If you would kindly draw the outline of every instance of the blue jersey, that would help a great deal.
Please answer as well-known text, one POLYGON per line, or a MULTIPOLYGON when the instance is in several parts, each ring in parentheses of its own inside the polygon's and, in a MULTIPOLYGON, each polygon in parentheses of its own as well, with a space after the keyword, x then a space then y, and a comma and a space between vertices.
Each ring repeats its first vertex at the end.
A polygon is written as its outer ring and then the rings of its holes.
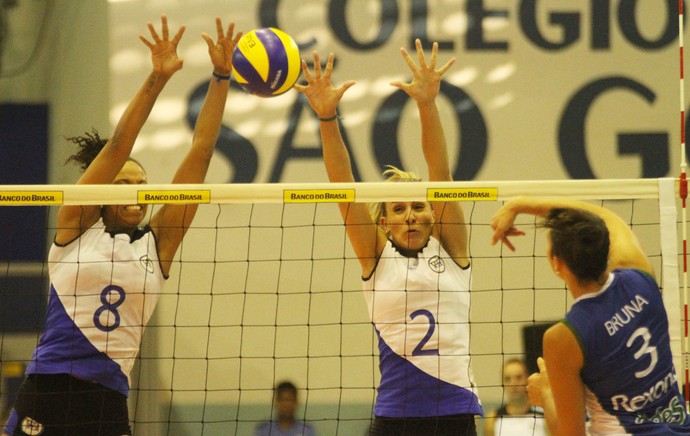
POLYGON ((364 282, 364 294, 379 341, 379 365, 381 376, 374 413, 378 416, 395 418, 444 416, 458 414, 481 414, 482 410, 472 378, 469 352, 470 267, 464 269, 457 265, 433 236, 417 258, 409 258, 401 255, 388 240, 372 276, 364 282))
POLYGON ((684 407, 684 400, 679 390, 670 347, 667 316, 658 286, 651 276, 637 270, 618 269, 610 274, 608 282, 599 293, 586 295, 577 299, 566 316, 565 322, 580 343, 584 358, 584 363, 581 374, 586 390, 586 405, 590 423, 590 434, 653 434, 666 435, 690 433, 690 421, 684 407))

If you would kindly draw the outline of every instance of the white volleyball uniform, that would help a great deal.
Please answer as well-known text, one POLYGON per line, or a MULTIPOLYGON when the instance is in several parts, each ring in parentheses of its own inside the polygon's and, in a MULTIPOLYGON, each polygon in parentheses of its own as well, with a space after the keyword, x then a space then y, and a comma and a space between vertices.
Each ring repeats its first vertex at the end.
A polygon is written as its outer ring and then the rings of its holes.
POLYGON ((64 246, 53 244, 49 254, 49 268, 51 284, 45 329, 26 373, 49 374, 67 373, 79 378, 99 383, 125 395, 129 393, 129 375, 139 350, 143 330, 154 310, 165 278, 160 266, 153 232, 147 226, 131 239, 128 234, 108 234, 103 221, 99 220, 77 239, 64 246))
POLYGON ((374 414, 383 417, 425 417, 461 414, 483 414, 476 392, 470 368, 470 328, 469 321, 471 268, 463 269, 454 262, 436 239, 432 237, 416 259, 405 257, 388 241, 371 277, 363 281, 365 299, 379 340, 379 364, 381 376, 374 414))

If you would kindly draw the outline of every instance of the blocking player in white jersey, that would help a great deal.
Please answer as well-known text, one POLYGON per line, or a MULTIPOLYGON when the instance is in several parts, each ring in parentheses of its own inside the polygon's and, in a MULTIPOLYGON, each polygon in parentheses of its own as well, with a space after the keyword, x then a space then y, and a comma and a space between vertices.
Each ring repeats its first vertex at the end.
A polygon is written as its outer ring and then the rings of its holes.
MULTIPOLYGON (((94 435, 115 436, 131 434, 127 406, 130 371, 138 353, 143 330, 152 313, 175 254, 197 210, 197 205, 163 205, 153 216, 147 226, 140 227, 146 215, 146 204, 93 206, 63 206, 58 210, 56 235, 49 256, 51 285, 45 329, 27 370, 27 377, 18 394, 13 410, 3 431, 3 435, 94 435)), ((110 139, 103 139, 95 132, 70 139, 78 145, 78 152, 69 159, 81 165, 83 172, 76 184, 144 184, 147 180, 143 167, 130 156, 135 141, 164 85, 183 65, 175 50, 185 30, 182 26, 170 40, 167 19, 163 14, 161 36, 149 22, 150 39, 139 37, 151 51, 153 69, 126 109, 110 139)), ((204 183, 219 131, 229 87, 232 53, 241 34, 234 35, 234 23, 224 31, 220 18, 216 18, 217 41, 203 33, 214 70, 194 132, 192 144, 173 178, 173 183, 204 183)))
POLYGON ((653 270, 635 235, 623 220, 611 211, 588 203, 521 197, 507 203, 494 215, 492 243, 503 242, 509 248, 514 249, 509 237, 524 234, 513 225, 516 216, 523 213, 543 217, 548 231, 548 261, 555 274, 563 280, 575 300, 564 320, 549 328, 543 337, 543 357, 538 360, 540 371, 528 379, 528 392, 531 403, 543 407, 550 431, 556 435, 586 435, 585 420, 589 420, 588 432, 592 435, 663 435, 690 434, 690 422, 678 384, 671 353, 667 316, 653 270))
MULTIPOLYGON (((469 341, 470 265, 467 228, 462 209, 457 202, 398 202, 376 204, 372 214, 363 203, 339 203, 349 240, 361 264, 365 299, 379 340, 379 365, 381 376, 370 435, 434 435, 439 434, 476 435, 474 417, 482 413, 470 371, 469 341)), ((442 77, 456 60, 452 59, 436 69, 438 45, 433 43, 431 58, 427 63, 421 42, 416 40, 417 62, 402 48, 402 54, 413 75, 411 83, 391 82, 415 101, 420 116, 422 129, 422 148, 431 181, 452 181, 445 138, 436 102, 442 77)), ((313 75, 303 60, 302 66, 307 85, 294 87, 305 95, 319 119, 325 166, 330 182, 355 182, 349 155, 341 135, 336 110, 343 95, 355 82, 348 81, 336 88, 331 83, 334 55, 329 54, 325 69, 321 70, 318 53, 314 53, 314 70, 313 75)), ((395 182, 420 181, 414 174, 390 167, 383 173, 395 182)))

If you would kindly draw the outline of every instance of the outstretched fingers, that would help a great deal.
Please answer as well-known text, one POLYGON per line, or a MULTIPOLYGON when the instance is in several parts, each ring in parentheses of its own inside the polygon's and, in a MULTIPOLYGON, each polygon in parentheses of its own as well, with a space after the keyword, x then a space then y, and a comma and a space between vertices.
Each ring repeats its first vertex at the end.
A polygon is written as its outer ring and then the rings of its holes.
POLYGON ((230 23, 228 27, 227 34, 227 38, 232 40, 233 44, 233 47, 236 47, 240 39, 243 35, 243 32, 239 31, 235 34, 234 35, 235 29, 235 23, 230 23))
MULTIPOLYGON (((420 68, 422 68, 426 67, 426 60, 425 55, 420 39, 416 39, 415 42, 416 52, 417 50, 418 61, 420 68)), ((437 47, 437 43, 434 43, 436 47, 437 47)), ((432 59, 433 57, 433 52, 432 54, 432 59)))
POLYGON ((324 72, 324 78, 330 78, 331 75, 333 70, 334 58, 334 53, 330 52, 328 56, 326 66, 324 72))
MULTIPOLYGON (((147 22, 147 26, 151 35, 151 37, 155 43, 157 43, 161 41, 161 40, 152 22, 147 22)), ((164 20, 165 15, 162 15, 161 18, 162 22, 165 22, 167 26, 167 16, 164 20)))
POLYGON ((162 28, 163 40, 168 40, 169 38, 169 30, 168 26, 167 15, 163 14, 161 16, 162 28))
POLYGON ((418 75, 418 69, 417 65, 410 55, 404 47, 401 47, 400 51, 405 61, 415 77, 419 76, 418 75))
POLYGON ((242 31, 235 34, 235 22, 230 22, 225 31, 220 17, 216 17, 215 21, 216 29, 216 40, 214 41, 212 37, 206 33, 202 33, 203 38, 207 44, 210 57, 214 67, 214 71, 219 74, 226 75, 232 71, 232 58, 233 52, 239 41, 242 35, 242 31))
POLYGON ((181 26, 178 30, 178 31, 171 41, 171 42, 176 48, 186 29, 186 27, 185 26, 181 26))
POLYGON ((314 78, 318 80, 321 76, 321 66, 319 58, 318 52, 314 51, 313 53, 314 63, 314 78))
POLYGON ((454 57, 448 61, 438 70, 437 71, 440 75, 444 75, 449 68, 456 62, 456 58, 454 57))
POLYGON ((437 42, 433 43, 429 62, 427 65, 425 53, 420 39, 415 39, 415 45, 418 59, 416 64, 408 52, 403 48, 401 48, 401 52, 406 62, 416 77, 419 71, 423 69, 427 69, 435 72, 442 76, 452 67, 456 61, 454 57, 449 60, 441 67, 437 71, 436 66, 438 58, 438 53, 439 47, 437 42))
POLYGON ((505 246, 509 249, 514 252, 515 250, 515 248, 511 241, 509 240, 507 235, 504 235, 500 237, 500 239, 505 246))
MULTIPOLYGON (((305 60, 303 58, 301 61, 301 67, 303 75, 307 83, 311 83, 313 80, 311 73, 305 60)), ((304 88, 304 86, 297 84, 293 85, 296 89, 301 90, 298 88, 304 88)))
POLYGON ((303 58, 301 61, 301 65, 302 71, 306 80, 308 84, 312 84, 315 81, 321 79, 330 79, 333 70, 334 56, 332 52, 328 54, 327 62, 325 66, 323 72, 321 68, 320 58, 318 52, 314 51, 313 56, 314 62, 313 73, 310 71, 306 61, 303 58))
POLYGON ((429 64, 429 68, 433 70, 435 67, 437 59, 438 53, 438 43, 434 42, 432 46, 432 50, 431 59, 429 64))
POLYGON ((161 15, 162 35, 161 39, 152 22, 147 22, 147 27, 149 31, 152 42, 144 35, 139 35, 140 40, 150 49, 162 42, 171 42, 176 48, 186 29, 185 26, 180 26, 172 40, 169 40, 169 28, 167 15, 163 14, 161 15))
POLYGON ((499 241, 500 241, 508 248, 512 251, 515 251, 515 247, 510 240, 509 237, 518 236, 523 236, 526 234, 522 231, 512 226, 504 231, 499 230, 495 230, 494 234, 492 238, 491 244, 494 245, 499 241))
POLYGON ((142 34, 139 35, 140 40, 150 49, 154 47, 156 44, 160 42, 160 38, 157 33, 155 29, 155 28, 151 22, 147 22, 147 29, 148 27, 150 33, 153 40, 153 42, 149 41, 147 37, 142 34))
MULTIPOLYGON (((216 17, 215 22, 216 23, 217 39, 219 40, 224 38, 224 35, 222 23, 220 17, 216 17)), ((229 35, 228 38, 229 40, 229 35)))

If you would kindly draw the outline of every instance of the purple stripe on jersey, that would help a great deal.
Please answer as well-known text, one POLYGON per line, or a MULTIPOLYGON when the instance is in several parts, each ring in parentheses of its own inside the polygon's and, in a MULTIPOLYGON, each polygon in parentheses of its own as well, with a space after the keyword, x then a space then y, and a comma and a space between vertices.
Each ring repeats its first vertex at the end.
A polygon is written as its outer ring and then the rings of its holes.
POLYGON ((10 435, 13 435, 19 424, 19 421, 17 413, 13 408, 9 417, 3 429, 3 433, 10 435))
POLYGON ((117 363, 93 346, 68 315, 51 283, 45 332, 40 339, 31 361, 27 369, 27 374, 55 374, 66 373, 85 380, 97 382, 108 388, 127 396, 129 391, 128 379, 117 363))
MULTIPOLYGON (((374 412, 376 416, 387 417, 421 417, 442 416, 458 414, 472 414, 479 415, 483 413, 478 399, 472 391, 438 379, 424 372, 405 359, 394 353, 381 337, 377 329, 379 346, 381 381, 378 388, 378 393, 374 412)), ((428 356, 429 359, 437 359, 437 356, 428 356)))

